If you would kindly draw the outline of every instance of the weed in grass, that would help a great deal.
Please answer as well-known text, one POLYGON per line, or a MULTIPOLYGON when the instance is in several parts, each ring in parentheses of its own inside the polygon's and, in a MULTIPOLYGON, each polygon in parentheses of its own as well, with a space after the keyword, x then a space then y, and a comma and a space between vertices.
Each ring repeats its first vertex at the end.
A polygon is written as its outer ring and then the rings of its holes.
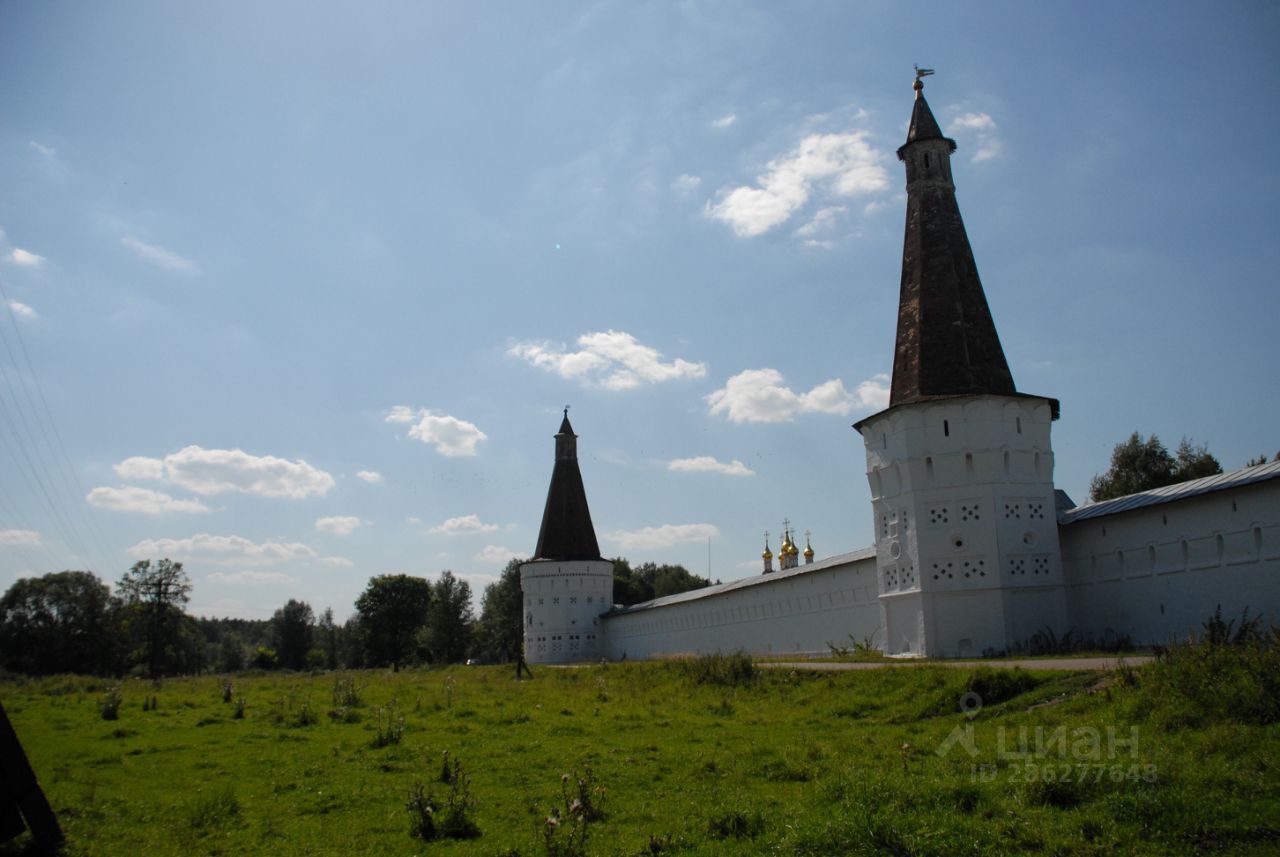
POLYGON ((246 701, 243 696, 236 698, 233 714, 233 719, 244 719, 246 711, 246 701))
POLYGON ((361 718, 359 711, 354 708, 346 706, 342 706, 328 711, 328 716, 332 722, 350 724, 360 722, 361 718))
POLYGON ((738 809, 731 809, 713 815, 708 824, 708 831, 713 838, 723 840, 731 838, 740 839, 746 838, 753 839, 759 835, 764 829, 764 816, 759 810, 749 811, 738 809))
POLYGON ((374 709, 374 713, 376 721, 376 733, 371 745, 376 749, 400 744, 403 738, 405 727, 405 718, 399 711, 397 702, 394 698, 384 706, 379 706, 374 709))
POLYGON ((98 700, 98 706, 100 715, 103 720, 112 721, 117 720, 119 715, 119 710, 123 701, 123 698, 118 687, 112 687, 98 700))
POLYGON ((231 703, 234 697, 234 688, 230 680, 223 683, 221 692, 223 703, 231 703))
POLYGON ((334 709, 353 708, 360 704, 360 693, 354 678, 347 676, 335 677, 332 694, 334 709))
POLYGON ((685 676, 695 683, 722 686, 750 686, 757 677, 757 670, 750 656, 740 650, 728 655, 717 653, 705 655, 680 662, 680 668, 685 676))
POLYGON ((410 834, 425 841, 440 839, 472 839, 480 836, 481 832, 473 817, 476 802, 470 791, 470 777, 463 770, 460 761, 455 758, 450 767, 446 750, 446 761, 449 791, 442 806, 421 782, 416 782, 406 805, 411 821, 410 834))
POLYGON ((240 811, 240 804, 234 791, 230 786, 220 790, 198 795, 187 805, 186 814, 188 823, 193 830, 204 831, 224 824, 238 815, 240 811))
POLYGON ((456 681, 454 675, 450 674, 445 677, 444 689, 446 700, 446 708, 451 708, 456 687, 456 681))
POLYGON ((710 708, 711 713, 717 716, 724 717, 732 717, 735 713, 735 708, 731 701, 727 698, 722 698, 718 703, 710 708))

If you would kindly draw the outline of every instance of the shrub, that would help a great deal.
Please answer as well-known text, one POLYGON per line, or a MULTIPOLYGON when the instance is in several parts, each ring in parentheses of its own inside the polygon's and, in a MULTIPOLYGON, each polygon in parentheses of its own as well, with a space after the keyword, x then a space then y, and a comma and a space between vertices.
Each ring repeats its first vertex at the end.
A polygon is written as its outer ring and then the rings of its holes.
POLYGON ((470 790, 470 777, 463 771, 460 761, 455 758, 449 767, 447 750, 446 763, 449 779, 449 791, 442 807, 422 782, 416 782, 406 805, 411 821, 410 834, 425 841, 447 838, 452 839, 470 839, 480 836, 481 832, 472 815, 475 808, 475 801, 470 790))
POLYGON ((1161 649, 1156 660, 1140 673, 1139 691, 1168 725, 1196 725, 1209 721, 1266 725, 1280 722, 1280 629, 1273 627, 1263 632, 1258 618, 1249 619, 1246 611, 1237 627, 1235 620, 1223 621, 1220 609, 1204 625, 1203 633, 1161 649))
POLYGON ((693 659, 680 662, 683 674, 697 684, 705 684, 721 686, 749 686, 756 680, 757 672, 754 663, 749 655, 740 650, 728 655, 718 653, 703 655, 693 659))
POLYGON ((118 719, 119 714, 119 710, 123 700, 119 687, 112 687, 99 699, 98 704, 100 715, 103 720, 113 721, 118 719))
POLYGON ((246 702, 243 697, 238 697, 235 702, 235 707, 233 713, 233 719, 245 719, 246 702))
POLYGON ((401 743, 405 729, 405 717, 399 712, 397 700, 393 699, 387 705, 374 708, 376 722, 376 733, 372 743, 373 748, 380 748, 401 743))
POLYGON ((346 676, 335 677, 332 695, 334 708, 351 708, 360 705, 359 689, 353 677, 346 676))
POLYGON ((234 687, 230 681, 225 681, 222 687, 222 701, 229 704, 232 700, 234 695, 234 687))
POLYGON ((596 785, 593 774, 588 766, 584 766, 581 775, 563 774, 561 778, 561 806, 553 806, 541 824, 541 831, 546 854, 550 857, 585 857, 590 823, 603 818, 602 804, 604 793, 603 787, 596 785))

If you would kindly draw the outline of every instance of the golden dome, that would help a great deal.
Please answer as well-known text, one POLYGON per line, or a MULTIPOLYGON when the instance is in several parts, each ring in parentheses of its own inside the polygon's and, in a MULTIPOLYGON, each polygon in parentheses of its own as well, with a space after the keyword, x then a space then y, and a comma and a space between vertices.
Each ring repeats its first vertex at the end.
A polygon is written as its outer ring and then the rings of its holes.
POLYGON ((762 558, 766 560, 770 560, 773 558, 773 554, 771 550, 766 546, 765 550, 762 553, 762 558))
POLYGON ((814 555, 814 552, 811 546, 807 544, 806 548, 803 553, 806 559, 812 559, 814 555))

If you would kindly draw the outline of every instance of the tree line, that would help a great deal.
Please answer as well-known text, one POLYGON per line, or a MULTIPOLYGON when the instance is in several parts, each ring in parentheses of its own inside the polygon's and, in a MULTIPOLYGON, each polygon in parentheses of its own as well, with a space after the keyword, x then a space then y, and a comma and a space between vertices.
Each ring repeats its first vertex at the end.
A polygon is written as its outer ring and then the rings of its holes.
MULTIPOLYGON (((194 617, 185 612, 193 585, 181 562, 140 560, 112 588, 90 571, 65 571, 17 580, 0 599, 0 668, 33 676, 62 673, 159 676, 250 670, 327 670, 455 663, 470 659, 482 662, 511 662, 518 656, 522 637, 522 600, 518 558, 509 562, 497 580, 482 592, 480 616, 473 615, 471 585, 447 570, 435 581, 400 573, 373 576, 354 604, 355 612, 344 622, 337 622, 331 607, 317 614, 308 602, 291 598, 267 620, 194 617)), ((625 558, 615 559, 615 602, 625 606, 711 584, 680 566, 648 563, 633 568, 625 558)))

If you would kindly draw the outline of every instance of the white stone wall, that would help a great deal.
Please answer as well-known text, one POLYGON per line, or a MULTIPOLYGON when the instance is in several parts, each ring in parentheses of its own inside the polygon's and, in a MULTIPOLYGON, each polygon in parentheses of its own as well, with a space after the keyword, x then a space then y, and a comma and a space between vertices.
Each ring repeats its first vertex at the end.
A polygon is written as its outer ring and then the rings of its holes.
POLYGON ((944 657, 978 655, 987 650, 1004 650, 1043 627, 1064 628, 1066 617, 1062 570, 1054 510, 1053 459, 1050 438, 1052 416, 1049 401, 1040 398, 985 395, 898 406, 861 422, 872 500, 887 650, 891 654, 921 654, 944 657))
POLYGON ((1266 622, 1280 624, 1280 480, 1272 480, 1074 522, 1060 528, 1072 630, 1101 642, 1124 634, 1136 645, 1161 644, 1199 630, 1220 604, 1224 618, 1236 620, 1247 606, 1251 615, 1263 614, 1266 622))
POLYGON ((613 605, 613 563, 605 560, 581 561, 538 560, 521 565, 521 587, 524 600, 524 644, 528 663, 566 663, 601 659, 606 654, 605 633, 599 616, 613 605))
POLYGON ((850 646, 850 634, 857 642, 870 638, 875 646, 882 643, 874 557, 865 557, 812 570, 806 567, 709 588, 700 595, 688 593, 659 600, 648 606, 609 616, 605 621, 610 659, 742 651, 753 654, 829 654, 828 642, 850 646))

